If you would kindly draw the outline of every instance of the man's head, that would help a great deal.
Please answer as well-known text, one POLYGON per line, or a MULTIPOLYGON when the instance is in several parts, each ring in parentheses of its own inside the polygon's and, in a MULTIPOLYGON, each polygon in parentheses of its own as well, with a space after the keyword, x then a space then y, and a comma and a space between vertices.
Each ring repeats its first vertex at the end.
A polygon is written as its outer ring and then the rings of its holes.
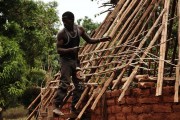
POLYGON ((73 29, 74 21, 74 14, 72 12, 68 11, 62 14, 62 20, 65 28, 69 29, 73 29))
POLYGON ((74 14, 72 12, 68 11, 62 14, 62 21, 64 19, 73 20, 74 22, 74 14))

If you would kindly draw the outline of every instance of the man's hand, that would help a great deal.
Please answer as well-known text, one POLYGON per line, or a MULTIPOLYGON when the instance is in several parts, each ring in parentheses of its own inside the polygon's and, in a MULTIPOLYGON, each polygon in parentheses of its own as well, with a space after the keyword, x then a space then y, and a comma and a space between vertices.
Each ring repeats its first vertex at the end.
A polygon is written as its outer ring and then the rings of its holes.
POLYGON ((112 40, 111 39, 111 37, 109 36, 105 37, 102 38, 98 40, 101 42, 104 42, 112 40))
POLYGON ((84 46, 77 46, 72 48, 74 49, 74 50, 82 48, 84 46))
POLYGON ((83 47, 84 46, 75 46, 77 47, 69 48, 74 52, 72 53, 76 53, 80 50, 79 49, 83 47))

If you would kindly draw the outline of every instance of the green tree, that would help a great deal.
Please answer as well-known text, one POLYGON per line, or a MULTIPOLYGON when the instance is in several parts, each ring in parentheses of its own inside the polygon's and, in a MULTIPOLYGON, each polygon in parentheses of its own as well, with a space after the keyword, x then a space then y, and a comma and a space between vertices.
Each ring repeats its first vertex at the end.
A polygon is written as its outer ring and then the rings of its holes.
POLYGON ((0 1, 0 84, 1 88, 0 93, 0 105, 5 106, 12 105, 9 103, 15 103, 11 100, 17 100, 17 97, 21 95, 26 88, 28 86, 36 84, 40 86, 44 78, 44 76, 49 69, 56 68, 58 67, 57 56, 54 43, 55 41, 55 36, 57 32, 57 28, 59 27, 59 21, 56 8, 58 3, 54 2, 46 3, 40 2, 36 2, 32 0, 6 0, 0 1))
MULTIPOLYGON (((77 24, 83 26, 84 27, 86 32, 91 36, 91 33, 101 24, 99 23, 94 23, 92 19, 87 17, 86 15, 83 19, 79 19, 77 20, 77 24)), ((81 45, 84 44, 84 40, 81 40, 80 43, 81 45)))
POLYGON ((1 88, 0 93, 0 104, 4 106, 12 105, 11 104, 12 100, 15 101, 17 97, 18 96, 22 94, 24 87, 25 89, 27 79, 23 77, 27 68, 26 67, 26 62, 23 57, 23 51, 20 49, 18 44, 14 41, 6 37, 0 36, 0 84, 1 88))
POLYGON ((83 19, 78 19, 77 21, 78 25, 82 25, 85 29, 88 34, 90 35, 100 24, 101 23, 94 23, 92 19, 87 17, 86 15, 83 19))

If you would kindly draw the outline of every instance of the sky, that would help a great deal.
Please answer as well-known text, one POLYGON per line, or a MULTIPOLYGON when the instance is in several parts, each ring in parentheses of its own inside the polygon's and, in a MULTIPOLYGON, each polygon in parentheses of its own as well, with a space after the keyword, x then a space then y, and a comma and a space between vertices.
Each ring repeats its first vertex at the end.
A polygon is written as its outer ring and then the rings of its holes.
MULTIPOLYGON (((78 19, 84 18, 86 15, 89 19, 90 17, 93 21, 94 22, 99 22, 97 23, 103 22, 103 21, 105 18, 107 14, 107 12, 102 14, 99 16, 95 17, 95 15, 101 13, 101 12, 106 10, 109 8, 107 7, 97 8, 101 6, 103 2, 102 2, 103 0, 100 0, 99 4, 97 1, 93 1, 93 2, 90 0, 39 0, 44 2, 45 2, 45 3, 53 1, 56 1, 58 3, 58 7, 57 8, 59 17, 61 18, 62 14, 66 11, 70 11, 74 13, 75 17, 75 22, 78 19)), ((108 0, 105 0, 106 1, 108 0)))

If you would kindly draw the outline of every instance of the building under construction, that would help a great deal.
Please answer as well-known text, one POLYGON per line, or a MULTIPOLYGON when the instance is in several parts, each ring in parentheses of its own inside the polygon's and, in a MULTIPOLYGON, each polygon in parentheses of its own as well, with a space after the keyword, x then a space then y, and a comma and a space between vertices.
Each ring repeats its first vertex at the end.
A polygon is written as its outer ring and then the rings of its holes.
POLYGON ((88 114, 89 118, 93 120, 180 120, 179 88, 180 78, 180 0, 112 0, 108 3, 104 3, 103 5, 111 5, 112 7, 106 11, 108 14, 100 26, 93 32, 92 37, 96 38, 100 38, 104 36, 112 36, 112 42, 105 42, 97 44, 84 44, 79 53, 79 58, 81 62, 82 70, 85 76, 85 81, 84 83, 85 89, 80 99, 76 105, 76 109, 81 108, 79 115, 74 116, 69 113, 69 107, 71 100, 71 87, 69 90, 68 94, 64 100, 64 104, 61 109, 66 115, 57 117, 52 114, 52 101, 59 83, 60 73, 54 76, 54 78, 47 82, 46 86, 42 88, 41 93, 32 103, 29 107, 30 108, 36 100, 41 97, 41 101, 28 118, 30 120, 35 113, 35 111, 38 111, 38 119, 45 120, 63 120, 72 117, 77 120, 81 120, 84 114, 88 114))

